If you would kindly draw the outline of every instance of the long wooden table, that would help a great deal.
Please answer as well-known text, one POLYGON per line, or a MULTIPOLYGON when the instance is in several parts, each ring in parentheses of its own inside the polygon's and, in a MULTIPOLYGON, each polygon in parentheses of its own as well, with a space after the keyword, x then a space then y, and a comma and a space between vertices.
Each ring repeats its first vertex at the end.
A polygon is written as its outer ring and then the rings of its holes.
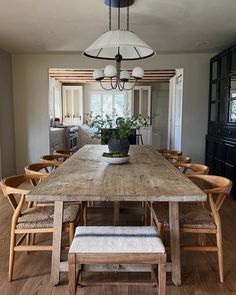
POLYGON ((51 280, 54 285, 59 284, 60 272, 66 270, 61 261, 61 244, 63 212, 63 203, 71 201, 111 201, 115 202, 124 201, 146 201, 169 202, 170 241, 171 243, 171 260, 170 269, 172 272, 172 280, 175 285, 181 285, 180 247, 179 232, 179 202, 206 201, 206 195, 152 147, 146 145, 130 146, 130 159, 129 163, 121 165, 111 165, 104 162, 101 157, 103 152, 107 150, 107 146, 101 145, 86 145, 77 152, 71 157, 60 167, 53 172, 46 180, 42 182, 25 197, 29 201, 50 201, 55 202, 54 217, 53 249, 52 253, 51 276, 51 280))

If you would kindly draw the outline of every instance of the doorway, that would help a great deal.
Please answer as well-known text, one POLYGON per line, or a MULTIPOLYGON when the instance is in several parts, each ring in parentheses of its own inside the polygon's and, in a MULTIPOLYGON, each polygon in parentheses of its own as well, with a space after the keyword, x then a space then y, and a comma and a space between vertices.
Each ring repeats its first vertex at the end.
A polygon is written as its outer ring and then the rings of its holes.
POLYGON ((49 71, 49 106, 50 128, 50 140, 51 152, 57 148, 70 148, 70 137, 71 131, 78 140, 78 148, 82 147, 84 144, 93 143, 90 132, 92 132, 86 124, 86 116, 90 111, 97 112, 102 111, 111 112, 111 109, 118 109, 120 113, 140 114, 146 116, 152 116, 151 128, 145 128, 143 136, 144 144, 151 144, 155 149, 166 148, 175 145, 181 148, 182 102, 182 94, 181 70, 170 69, 154 70, 145 70, 144 79, 137 84, 133 90, 117 93, 117 91, 104 91, 99 84, 93 78, 93 69, 79 69, 51 68, 49 71), (176 110, 176 106, 181 106, 177 109, 176 110))
POLYGON ((171 78, 169 84, 169 103, 168 126, 168 139, 167 148, 170 149, 181 151, 182 145, 182 117, 183 95, 183 69, 176 69, 176 75, 171 78))

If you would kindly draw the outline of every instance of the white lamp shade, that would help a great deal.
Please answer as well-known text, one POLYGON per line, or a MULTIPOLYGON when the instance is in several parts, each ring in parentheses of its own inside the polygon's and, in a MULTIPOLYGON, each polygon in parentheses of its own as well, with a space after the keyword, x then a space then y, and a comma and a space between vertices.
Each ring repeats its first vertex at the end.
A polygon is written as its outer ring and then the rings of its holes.
POLYGON ((135 67, 132 71, 132 76, 136 78, 137 79, 142 79, 144 75, 144 70, 140 67, 135 67))
POLYGON ((155 53, 151 47, 150 47, 141 39, 134 33, 129 31, 123 31, 119 30, 113 31, 112 30, 104 33, 83 52, 83 55, 99 59, 103 59, 114 60, 119 51, 121 55, 123 60, 136 60, 146 58, 154 55, 155 53))
POLYGON ((120 80, 124 82, 126 82, 130 79, 130 75, 128 71, 126 70, 124 70, 120 72, 120 80))
POLYGON ((117 71, 115 67, 112 65, 107 65, 104 70, 104 72, 105 76, 111 78, 116 76, 117 75, 117 71))
POLYGON ((94 80, 98 80, 98 81, 103 79, 104 77, 104 71, 100 69, 95 69, 93 72, 93 76, 94 80))

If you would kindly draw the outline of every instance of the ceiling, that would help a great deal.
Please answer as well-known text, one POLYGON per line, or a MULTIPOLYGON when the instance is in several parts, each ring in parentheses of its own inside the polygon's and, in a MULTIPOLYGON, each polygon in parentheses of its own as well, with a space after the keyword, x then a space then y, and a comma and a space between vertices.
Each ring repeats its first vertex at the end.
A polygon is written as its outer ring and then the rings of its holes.
MULTIPOLYGON (((104 0, 29 0, 0 0, 0 48, 13 53, 81 52, 87 47, 101 34, 108 29, 108 7, 104 5, 104 0)), ((147 43, 158 52, 215 52, 232 44, 236 39, 236 0, 230 0, 160 0, 137 0, 130 8, 130 29, 136 33, 147 43)), ((115 17, 116 8, 112 14, 115 17)))
MULTIPOLYGON (((93 70, 89 69, 85 69, 81 70, 77 69, 67 69, 53 68, 49 69, 49 77, 54 78, 56 78, 54 79, 63 83, 96 83, 98 82, 93 79, 93 70)), ((139 81, 141 81, 141 83, 168 83, 171 77, 172 78, 175 74, 175 70, 173 69, 167 69, 165 70, 145 70, 143 79, 139 81)), ((111 81, 108 79, 104 79, 104 83, 105 82, 111 81)), ((130 82, 134 82, 134 79, 131 77, 130 82)), ((131 71, 132 70, 129 70, 131 76, 131 71)))

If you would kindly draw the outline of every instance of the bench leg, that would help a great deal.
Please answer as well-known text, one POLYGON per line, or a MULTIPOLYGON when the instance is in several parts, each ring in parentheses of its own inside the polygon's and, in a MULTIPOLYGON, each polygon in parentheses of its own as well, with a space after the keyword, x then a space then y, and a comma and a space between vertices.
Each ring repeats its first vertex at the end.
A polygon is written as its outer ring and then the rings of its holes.
POLYGON ((76 294, 77 286, 76 267, 76 259, 75 255, 71 254, 68 255, 69 270, 68 275, 69 289, 69 293, 70 295, 74 295, 76 294))
POLYGON ((166 289, 166 264, 159 264, 158 267, 158 274, 159 290, 159 295, 165 295, 166 289))

